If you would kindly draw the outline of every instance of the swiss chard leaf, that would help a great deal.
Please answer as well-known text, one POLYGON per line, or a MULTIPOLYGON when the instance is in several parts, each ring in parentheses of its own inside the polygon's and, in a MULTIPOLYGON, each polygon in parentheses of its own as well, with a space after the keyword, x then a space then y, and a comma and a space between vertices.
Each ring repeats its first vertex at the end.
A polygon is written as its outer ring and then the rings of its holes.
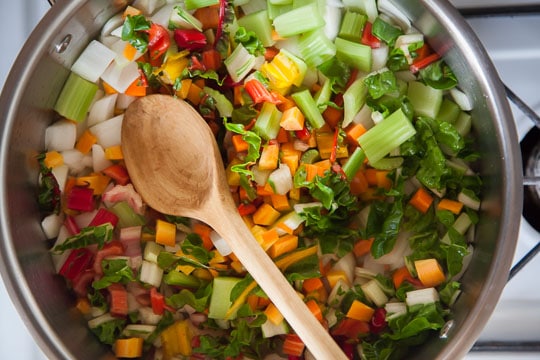
POLYGON ((166 299, 166 303, 171 306, 175 308, 181 308, 186 305, 193 307, 196 311, 203 312, 208 306, 209 301, 212 291, 212 283, 210 283, 206 286, 201 288, 194 292, 186 289, 182 289, 181 291, 177 293, 172 295, 166 299))
POLYGON ((374 99, 378 99, 384 95, 392 93, 398 91, 397 80, 393 72, 391 71, 384 71, 382 72, 376 73, 365 78, 364 81, 365 85, 367 86, 369 95, 374 99))
POLYGON ((106 344, 113 345, 118 337, 119 337, 126 324, 126 320, 121 318, 106 321, 101 323, 95 327, 90 328, 92 332, 98 337, 101 342, 106 344))
POLYGON ((394 340, 400 340, 414 337, 419 335, 424 332, 431 330, 438 330, 445 324, 444 314, 442 308, 439 303, 432 303, 428 304, 422 305, 417 308, 410 308, 408 313, 390 320, 388 324, 392 331, 382 336, 394 340))
POLYGON ((241 43, 247 51, 251 54, 256 56, 263 55, 265 51, 265 47, 254 32, 246 30, 244 27, 240 26, 234 35, 234 39, 237 43, 241 43))
POLYGON ((430 86, 436 89, 448 90, 456 86, 458 83, 457 79, 451 68, 442 60, 442 59, 435 62, 420 70, 420 76, 425 83, 430 86))
POLYGON ((318 66, 318 70, 326 76, 331 83, 331 88, 334 93, 338 93, 344 91, 347 82, 351 75, 351 69, 347 64, 340 60, 336 57, 335 57, 318 66))
POLYGON ((101 225, 97 226, 83 228, 80 233, 67 238, 64 242, 54 247, 52 251, 56 253, 61 253, 67 250, 81 248, 91 245, 97 245, 100 250, 104 245, 112 240, 114 228, 111 223, 106 223, 101 225))
POLYGON ((97 280, 92 283, 92 287, 97 290, 103 289, 114 283, 120 283, 125 284, 131 281, 135 281, 135 277, 132 270, 128 264, 128 259, 103 259, 101 265, 103 272, 103 277, 97 280))
POLYGON ((52 213, 59 214, 61 207, 61 191, 57 181, 51 169, 44 166, 45 154, 43 153, 38 156, 38 161, 40 165, 40 179, 38 191, 38 202, 40 209, 46 213, 52 213))
POLYGON ((127 41, 140 52, 143 53, 147 50, 148 44, 148 34, 144 31, 150 29, 151 23, 142 15, 136 15, 134 16, 128 15, 125 20, 122 29, 122 35, 121 33, 122 40, 127 41))
POLYGON ((393 47, 397 38, 401 35, 403 35, 403 31, 399 28, 390 24, 382 19, 381 17, 377 17, 372 25, 372 34, 390 46, 393 47))

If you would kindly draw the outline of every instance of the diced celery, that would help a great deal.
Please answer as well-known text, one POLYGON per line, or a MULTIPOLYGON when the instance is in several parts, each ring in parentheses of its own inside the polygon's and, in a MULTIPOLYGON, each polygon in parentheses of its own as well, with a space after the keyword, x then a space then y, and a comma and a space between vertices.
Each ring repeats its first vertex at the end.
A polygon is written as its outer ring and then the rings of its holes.
POLYGON ((196 29, 202 32, 202 23, 190 13, 178 5, 174 7, 169 19, 168 28, 172 30, 177 28, 184 29, 196 29))
POLYGON ((336 56, 343 61, 348 64, 362 71, 366 72, 370 72, 372 67, 372 56, 371 47, 363 44, 343 39, 339 37, 335 39, 336 52, 336 56))
POLYGON ((348 180, 351 181, 362 165, 365 158, 365 154, 361 147, 357 147, 342 168, 348 180))
POLYGON ((306 64, 310 67, 316 67, 333 58, 336 54, 336 45, 327 37, 322 29, 315 29, 315 30, 302 34, 298 40, 298 46, 300 53, 306 64))
POLYGON ((463 189, 458 195, 457 197, 458 201, 462 202, 464 205, 474 210, 479 210, 480 208, 480 200, 474 193, 474 192, 468 189, 463 189))
POLYGON ((363 78, 357 78, 347 89, 343 95, 344 111, 344 117, 342 127, 348 126, 353 120, 360 110, 364 105, 367 97, 367 86, 366 86, 363 78))
POLYGON ((76 74, 71 72, 55 104, 54 109, 58 113, 68 119, 80 122, 84 121, 91 104, 98 89, 97 85, 84 79, 76 74))
POLYGON ((139 278, 141 282, 149 284, 158 288, 161 284, 163 275, 163 270, 155 263, 143 260, 142 265, 140 269, 140 273, 139 278))
POLYGON ((310 124, 314 129, 318 129, 324 126, 325 122, 314 100, 309 91, 306 89, 299 92, 292 94, 293 99, 300 109, 310 124))
POLYGON ((270 20, 274 20, 277 17, 292 10, 292 4, 280 5, 274 4, 270 4, 272 3, 268 2, 267 7, 268 17, 270 20))
POLYGON ((374 163, 370 163, 370 165, 376 169, 381 170, 393 170, 398 168, 402 166, 404 160, 403 157, 397 156, 393 157, 385 157, 374 163))
POLYGON ((231 102, 220 92, 212 88, 208 87, 204 87, 203 92, 207 94, 216 101, 216 107, 221 117, 231 117, 233 110, 233 106, 231 102))
POLYGON ((293 1, 291 0, 268 0, 268 3, 274 5, 292 5, 293 3, 293 1))
POLYGON ((147 241, 145 247, 144 246, 143 259, 146 261, 157 263, 157 260, 159 255, 163 250, 164 252, 164 247, 158 244, 153 241, 147 241))
POLYGON ((362 36, 363 29, 367 20, 367 15, 352 11, 347 10, 344 15, 338 35, 341 38, 346 40, 359 42, 362 36))
POLYGON ((446 98, 442 102, 438 113, 436 117, 437 120, 450 123, 455 123, 460 114, 461 111, 458 105, 454 102, 446 98))
POLYGON ((418 81, 409 82, 408 93, 408 97, 413 107, 415 114, 421 116, 426 116, 435 119, 439 111, 443 98, 443 91, 438 89, 433 88, 418 81))
POLYGON ((275 324, 271 322, 271 321, 267 319, 261 326, 261 330, 264 338, 269 338, 274 336, 287 334, 289 331, 286 321, 282 321, 278 324, 275 324))
POLYGON ((200 282, 199 279, 192 275, 187 275, 180 271, 170 271, 163 277, 163 281, 167 284, 177 286, 192 288, 196 288, 200 286, 200 282))
POLYGON ((324 20, 320 13, 316 2, 315 2, 299 7, 280 15, 275 18, 273 22, 274 27, 279 36, 284 37, 288 37, 308 32, 324 26, 325 24, 324 20))
POLYGON ((194 10, 200 8, 211 6, 219 4, 219 0, 185 0, 184 3, 187 10, 194 10))
MULTIPOLYGON (((237 284, 242 280, 238 278, 224 276, 214 278, 213 283, 213 289, 210 301, 208 317, 212 319, 224 319, 226 314, 231 306, 232 304, 230 299, 232 290, 236 284, 237 284)), ((230 319, 234 319, 236 317, 236 313, 231 315, 230 319)))
POLYGON ((433 303, 439 301, 439 295, 436 289, 432 287, 422 289, 410 291, 406 293, 406 304, 410 307, 414 305, 423 304, 428 304, 433 303))
POLYGON ((373 279, 362 285, 361 284, 361 289, 368 299, 374 303, 378 307, 382 307, 387 303, 389 299, 379 286, 378 281, 373 279))
POLYGON ((462 111, 459 115, 454 125, 459 134, 463 137, 469 134, 472 124, 472 119, 471 115, 467 113, 462 111))
POLYGON ((272 46, 275 42, 272 37, 272 25, 270 20, 268 16, 268 10, 263 10, 241 17, 238 21, 238 25, 244 27, 246 30, 254 32, 265 47, 272 46))
POLYGON ((359 144, 363 149, 370 163, 376 163, 394 149, 399 146, 415 134, 416 130, 402 110, 400 108, 362 135, 358 140, 359 144))
POLYGON ((254 131, 265 140, 275 139, 277 137, 280 127, 280 121, 282 114, 273 103, 265 102, 262 106, 259 114, 253 128, 254 131))
POLYGON ((145 224, 145 218, 141 215, 137 214, 129 205, 127 202, 123 201, 115 204, 108 209, 112 212, 119 218, 117 226, 120 228, 135 226, 141 226, 145 224))
POLYGON ((282 163, 280 164, 278 169, 275 170, 269 175, 268 182, 276 194, 283 195, 287 194, 293 187, 293 182, 292 175, 290 169, 287 165, 282 163))
POLYGON ((362 13, 367 15, 369 22, 373 23, 378 16, 379 12, 377 8, 376 0, 364 0, 360 1, 356 0, 343 0, 343 5, 347 8, 360 11, 362 13))
POLYGON ((326 109, 327 105, 326 105, 330 100, 332 93, 332 86, 331 81, 325 81, 315 95, 314 98, 318 107, 323 111, 326 109))

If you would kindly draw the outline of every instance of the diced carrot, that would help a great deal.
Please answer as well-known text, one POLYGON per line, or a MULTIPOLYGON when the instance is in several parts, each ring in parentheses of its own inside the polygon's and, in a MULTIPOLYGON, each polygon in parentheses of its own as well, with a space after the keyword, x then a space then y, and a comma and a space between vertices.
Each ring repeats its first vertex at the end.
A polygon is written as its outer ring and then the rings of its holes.
POLYGON ((214 247, 210 235, 212 231, 212 228, 205 224, 201 223, 196 223, 191 226, 193 227, 192 228, 193 232, 199 235, 203 243, 203 247, 207 250, 211 250, 214 247))
POLYGON ((289 234, 293 234, 294 232, 294 230, 292 229, 283 222, 278 222, 275 226, 275 228, 281 230, 286 233, 289 234))
POLYGON ((460 213, 463 207, 463 203, 462 203, 458 201, 445 198, 441 199, 437 206, 438 211, 439 210, 446 210, 450 211, 456 215, 460 213))
POLYGON ((270 143, 264 146, 262 151, 260 157, 258 165, 260 170, 271 170, 276 169, 278 165, 279 153, 279 144, 270 143))
POLYGON ((206 86, 205 84, 206 82, 204 78, 198 78, 193 81, 193 84, 197 85, 198 87, 202 89, 206 86))
POLYGON ((118 358, 137 358, 142 356, 144 340, 142 337, 133 337, 129 338, 120 338, 115 341, 114 348, 115 356, 118 358))
POLYGON ((329 106, 323 111, 322 115, 326 122, 331 128, 335 128, 339 123, 343 117, 343 110, 332 107, 333 106, 329 106))
POLYGON ((133 61, 136 55, 137 51, 137 49, 132 45, 128 42, 126 42, 123 52, 123 55, 127 60, 132 61, 133 61))
POLYGON ((265 308, 264 313, 269 321, 276 325, 280 324, 284 319, 283 315, 281 313, 273 303, 271 303, 265 308))
POLYGON ((137 97, 141 97, 146 96, 147 92, 147 87, 142 83, 140 79, 136 79, 135 81, 131 83, 127 89, 125 91, 125 95, 137 97))
POLYGON ((389 172, 380 170, 376 172, 377 188, 382 188, 386 190, 389 190, 392 186, 392 182, 388 176, 389 172))
POLYGON ((362 239, 358 241, 354 244, 353 251, 356 257, 360 257, 369 253, 371 249, 371 247, 374 241, 374 237, 369 239, 362 239))
POLYGON ((85 298, 78 298, 76 302, 76 307, 78 311, 82 313, 80 314, 86 315, 90 314, 91 308, 89 301, 85 298))
POLYGON ((113 164, 102 171, 103 173, 114 180, 117 184, 122 185, 126 185, 130 180, 130 178, 126 168, 123 165, 119 164, 113 164))
POLYGON ((424 286, 429 287, 434 287, 439 285, 445 281, 446 277, 442 268, 438 262, 435 258, 417 260, 414 262, 416 270, 418 277, 424 286))
POLYGON ((255 224, 260 225, 268 226, 273 224, 280 216, 280 212, 275 209, 270 205, 265 203, 261 205, 253 215, 253 220, 255 224))
POLYGON ((281 158, 281 162, 285 164, 289 167, 292 176, 293 174, 293 177, 298 168, 299 164, 300 156, 298 155, 282 155, 281 158))
POLYGON ((123 154, 122 150, 121 145, 115 145, 117 146, 112 146, 105 149, 105 158, 109 160, 122 160, 123 158, 123 154))
POLYGON ((324 176, 325 168, 317 165, 315 164, 306 164, 308 163, 301 165, 305 168, 306 174, 306 181, 313 181, 317 175, 318 176, 322 177, 324 176))
POLYGON ((218 70, 221 65, 221 57, 220 53, 216 50, 212 48, 204 50, 201 54, 202 58, 202 63, 206 68, 208 70, 218 70))
POLYGON ((284 129, 288 131, 302 130, 304 126, 305 119, 303 114, 298 107, 294 106, 285 110, 282 115, 280 122, 280 126, 284 129))
POLYGON ((94 195, 98 195, 103 194, 109 183, 111 179, 107 176, 100 174, 90 174, 87 176, 82 176, 76 178, 75 186, 86 186, 94 191, 94 195))
POLYGON ((301 193, 301 189, 300 188, 296 188, 292 187, 294 188, 289 191, 289 198, 292 200, 300 200, 301 193))
POLYGON ((273 194, 271 195, 270 196, 272 205, 275 209, 279 211, 283 211, 290 210, 291 207, 288 199, 287 195, 273 194))
POLYGON ((411 205, 421 212, 425 214, 426 213, 433 202, 433 198, 428 192, 428 191, 421 187, 414 193, 409 202, 411 205))
POLYGON ((238 134, 234 134, 231 139, 236 152, 240 152, 247 151, 249 148, 249 143, 244 140, 242 135, 238 134))
POLYGON ((317 253, 318 249, 317 245, 293 252, 276 261, 276 265, 283 273, 290 266, 304 259, 317 253))
POLYGON ((325 275, 326 278, 330 287, 330 288, 334 288, 339 280, 341 280, 348 284, 349 284, 349 280, 347 275, 344 270, 340 270, 330 269, 325 275))
POLYGON ((203 30, 210 29, 216 29, 219 24, 219 6, 209 6, 203 7, 197 9, 192 15, 201 22, 203 30))
POLYGON ((406 266, 403 266, 397 269, 396 269, 392 275, 392 280, 396 289, 400 287, 403 283, 405 281, 407 281, 413 285, 418 283, 417 279, 413 277, 406 266))
POLYGON ((273 228, 262 233, 261 236, 262 241, 261 246, 266 252, 274 243, 275 243, 279 240, 279 236, 278 232, 276 228, 273 228))
POLYGON ((314 165, 319 167, 322 169, 323 173, 331 169, 332 165, 331 161, 329 159, 325 159, 314 163, 314 165))
POLYGON ((180 81, 181 86, 180 87, 176 92, 176 94, 179 98, 184 99, 185 99, 188 97, 190 88, 192 83, 192 80, 190 79, 184 79, 180 81))
POLYGON ((45 154, 44 165, 45 167, 49 168, 53 168, 64 164, 63 156, 57 151, 49 151, 45 154))
POLYGON ((358 300, 354 300, 346 314, 347 317, 353 319, 368 322, 370 321, 375 311, 375 310, 362 302, 358 300))
POLYGON ((322 322, 323 321, 323 317, 321 308, 317 301, 311 299, 306 302, 306 305, 310 311, 315 317, 319 322, 322 322))
POLYGON ((193 105, 199 105, 200 102, 202 97, 201 95, 202 93, 202 88, 192 82, 189 87, 188 92, 186 99, 190 101, 193 105))
POLYGON ((93 145, 97 143, 97 137, 88 129, 81 134, 81 135, 77 141, 75 148, 80 152, 84 154, 88 154, 90 151, 93 145))
POLYGON ((302 289, 305 293, 309 293, 315 291, 316 291, 324 287, 324 285, 321 279, 319 278, 311 278, 304 280, 302 285, 302 289))
POLYGON ((283 128, 281 127, 280 126, 278 133, 277 137, 276 135, 276 140, 279 144, 288 143, 290 139, 289 138, 289 132, 283 128))
POLYGON ((155 241, 159 244, 173 247, 176 242, 176 225, 172 223, 159 219, 156 222, 156 230, 155 241))
POLYGON ((230 263, 230 267, 238 274, 246 273, 244 272, 246 271, 245 269, 240 261, 233 261, 230 263))
POLYGON ((244 86, 242 85, 237 85, 233 87, 233 104, 236 105, 241 106, 245 105, 244 94, 244 86))
POLYGON ((295 102, 289 97, 287 97, 283 95, 278 92, 272 92, 272 95, 276 98, 278 102, 277 107, 279 110, 283 112, 288 109, 295 106, 295 102))
POLYGON ((363 171, 358 171, 354 176, 351 181, 350 185, 351 193, 356 196, 361 194, 367 191, 369 186, 368 181, 363 171))
POLYGON ((268 306, 271 302, 269 299, 270 298, 259 296, 258 299, 258 307, 260 308, 264 308, 268 306))
POLYGON ((357 139, 368 130, 361 124, 354 124, 354 123, 350 125, 345 129, 347 140, 350 144, 357 145, 358 143, 357 139))
POLYGON ((279 238, 270 248, 268 252, 271 258, 275 258, 279 257, 279 256, 297 249, 298 245, 298 237, 295 235, 291 235, 287 234, 279 238))
POLYGON ((246 302, 252 311, 254 311, 258 309, 258 304, 259 296, 255 295, 256 294, 252 294, 247 297, 246 302))
POLYGON ((124 11, 122 15, 124 19, 128 16, 133 16, 140 15, 142 11, 130 5, 128 5, 124 11))
POLYGON ((256 191, 257 195, 260 196, 270 196, 275 193, 274 192, 270 184, 268 183, 267 183, 263 186, 257 186, 256 191))
POLYGON ((305 345, 302 341, 299 336, 293 333, 288 333, 285 337, 282 350, 284 354, 291 356, 301 357, 305 349, 305 345))
POLYGON ((369 186, 376 186, 377 184, 377 174, 376 176, 377 170, 372 168, 367 168, 366 170, 365 168, 364 174, 369 186))

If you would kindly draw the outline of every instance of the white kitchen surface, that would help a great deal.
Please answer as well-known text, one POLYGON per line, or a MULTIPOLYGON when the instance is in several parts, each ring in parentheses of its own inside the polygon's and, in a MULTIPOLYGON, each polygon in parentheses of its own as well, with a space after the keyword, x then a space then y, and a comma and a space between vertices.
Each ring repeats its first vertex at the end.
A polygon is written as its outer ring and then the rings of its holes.
MULTIPOLYGON (((509 17, 502 19, 471 19, 470 23, 487 48, 499 71, 502 79, 520 96, 535 109, 540 112, 540 74, 538 70, 540 63, 540 16, 532 16, 518 21, 509 17)), ((537 277, 540 272, 540 255, 530 263, 508 283, 499 304, 481 336, 480 341, 499 340, 540 341, 540 293, 537 277)), ((47 0, 0 0, 0 43, 2 50, 0 57, 0 86, 2 86, 13 62, 25 39, 49 7, 47 0)), ((36 360, 45 358, 29 334, 8 297, 5 287, 0 278, 0 359, 36 360)), ((540 359, 540 353, 494 353, 477 352, 467 355, 466 360, 495 360, 540 359)), ((540 236, 523 221, 520 232, 520 239, 515 257, 516 261, 538 242, 540 236)), ((455 5, 465 7, 510 4, 514 6, 540 4, 539 0, 522 1, 518 0, 452 0, 455 5)), ((520 138, 533 126, 523 116, 520 112, 515 110, 520 138)))

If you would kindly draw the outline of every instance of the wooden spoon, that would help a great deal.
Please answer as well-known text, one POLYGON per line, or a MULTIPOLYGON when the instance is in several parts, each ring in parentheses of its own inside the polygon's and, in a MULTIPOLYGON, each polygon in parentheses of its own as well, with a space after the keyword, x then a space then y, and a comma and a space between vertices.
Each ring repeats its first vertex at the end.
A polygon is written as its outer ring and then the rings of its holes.
POLYGON ((192 107, 181 100, 165 95, 150 95, 134 101, 125 112, 122 127, 122 148, 126 165, 134 186, 147 204, 156 210, 165 214, 194 218, 206 223, 225 239, 234 253, 310 350, 318 359, 327 360, 347 359, 340 348, 311 313, 280 271, 254 238, 238 213, 227 183, 223 163, 214 136, 206 123, 192 107))

